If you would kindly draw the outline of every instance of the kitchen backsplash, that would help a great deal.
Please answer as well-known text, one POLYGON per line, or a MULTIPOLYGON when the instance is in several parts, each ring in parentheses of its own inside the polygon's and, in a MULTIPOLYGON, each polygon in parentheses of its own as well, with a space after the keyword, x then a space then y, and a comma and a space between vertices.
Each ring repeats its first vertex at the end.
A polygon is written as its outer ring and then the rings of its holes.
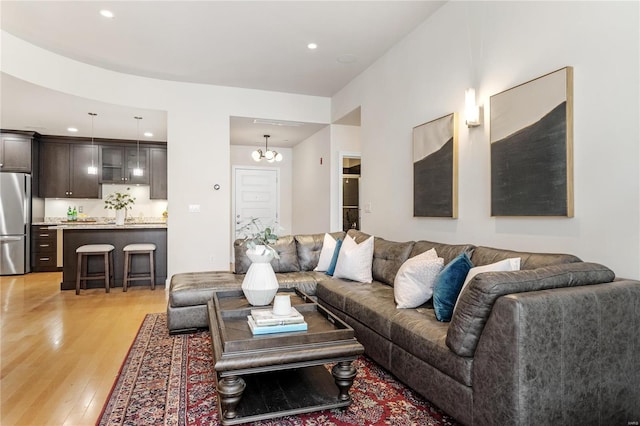
POLYGON ((155 218, 162 217, 165 210, 167 210, 167 200, 149 200, 149 186, 110 185, 108 184, 102 184, 102 199, 45 199, 44 214, 45 218, 66 218, 68 208, 77 208, 79 214, 87 215, 85 217, 104 218, 115 217, 115 211, 111 210, 105 209, 104 199, 110 194, 116 192, 126 192, 128 187, 132 196, 136 198, 135 205, 128 212, 127 216, 142 220, 149 218, 155 218))

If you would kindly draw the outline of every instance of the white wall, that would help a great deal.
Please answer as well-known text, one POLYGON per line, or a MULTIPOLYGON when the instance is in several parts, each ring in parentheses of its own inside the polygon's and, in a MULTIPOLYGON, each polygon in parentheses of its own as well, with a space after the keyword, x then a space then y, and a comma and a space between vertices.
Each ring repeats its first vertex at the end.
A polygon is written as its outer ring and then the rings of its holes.
POLYGON ((230 172, 229 116, 264 117, 296 121, 326 123, 330 122, 330 98, 158 80, 119 73, 84 64, 52 53, 25 42, 3 31, 0 67, 3 72, 32 83, 73 95, 115 104, 168 111, 168 201, 169 216, 168 243, 168 275, 181 272, 228 269, 230 240, 229 234, 231 189, 230 172), (188 213, 189 204, 200 204, 200 213, 188 213), (219 191, 212 189, 215 183, 222 185, 219 191))
POLYGON ((327 232, 330 228, 330 187, 331 159, 330 127, 327 126, 293 148, 293 229, 293 234, 306 234, 327 232))
MULTIPOLYGON (((279 185, 280 210, 279 225, 283 228, 280 233, 284 235, 291 234, 293 209, 292 204, 292 184, 293 150, 290 148, 283 148, 275 146, 269 147, 284 155, 281 162, 268 163, 267 161, 255 162, 251 157, 251 153, 259 147, 257 146, 239 146, 231 145, 231 179, 233 182, 233 166, 245 166, 253 168, 263 168, 278 169, 280 178, 279 185)), ((232 220, 232 239, 236 238, 233 234, 234 230, 232 220)))
POLYGON ((573 253, 588 261, 600 262, 612 268, 618 276, 640 278, 640 218, 639 79, 639 2, 448 2, 424 23, 332 98, 332 117, 336 119, 361 105, 363 179, 361 183, 361 203, 371 202, 373 212, 363 215, 363 231, 394 240, 427 239, 444 242, 463 242, 522 250, 573 253), (488 107, 489 96, 565 66, 574 66, 574 166, 575 218, 490 218, 490 188, 488 107), (411 132, 413 127, 451 112, 460 113, 459 142, 459 215, 457 219, 412 218, 411 132), (464 127, 464 89, 474 85, 485 113, 483 127, 471 129, 464 127))

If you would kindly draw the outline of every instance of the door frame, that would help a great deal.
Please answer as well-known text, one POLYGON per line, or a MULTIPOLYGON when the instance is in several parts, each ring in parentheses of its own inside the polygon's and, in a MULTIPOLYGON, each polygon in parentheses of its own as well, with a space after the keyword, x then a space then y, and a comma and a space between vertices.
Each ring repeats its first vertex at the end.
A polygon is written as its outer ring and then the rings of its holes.
MULTIPOLYGON (((343 231, 343 179, 344 175, 343 170, 343 163, 345 158, 357 158, 361 160, 361 152, 339 151, 338 154, 338 201, 337 205, 338 215, 338 231, 343 231)), ((360 226, 362 226, 361 207, 361 200, 359 200, 359 212, 360 226)), ((359 180, 362 181, 362 172, 361 172, 359 180)))
POLYGON ((234 241, 237 239, 235 230, 236 228, 236 189, 237 185, 236 180, 237 174, 237 170, 270 171, 276 171, 276 210, 277 220, 279 221, 281 216, 280 195, 281 189, 280 168, 276 167, 262 167, 256 166, 232 165, 231 194, 231 208, 230 215, 232 220, 230 224, 230 230, 231 252, 230 261, 233 265, 235 261, 235 255, 233 245, 234 241))

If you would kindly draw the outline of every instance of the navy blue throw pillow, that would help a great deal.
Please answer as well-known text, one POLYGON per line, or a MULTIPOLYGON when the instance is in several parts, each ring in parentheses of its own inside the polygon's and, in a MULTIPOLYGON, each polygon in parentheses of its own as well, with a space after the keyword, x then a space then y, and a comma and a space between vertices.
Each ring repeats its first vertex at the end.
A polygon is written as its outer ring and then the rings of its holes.
POLYGON ((327 275, 333 276, 336 267, 337 261, 341 247, 342 243, 342 239, 337 239, 336 242, 336 246, 328 269, 326 272, 327 275))
POLYGON ((469 271, 473 266, 466 252, 462 253, 445 266, 435 280, 433 290, 433 304, 436 317, 439 321, 446 322, 451 321, 456 301, 469 271))

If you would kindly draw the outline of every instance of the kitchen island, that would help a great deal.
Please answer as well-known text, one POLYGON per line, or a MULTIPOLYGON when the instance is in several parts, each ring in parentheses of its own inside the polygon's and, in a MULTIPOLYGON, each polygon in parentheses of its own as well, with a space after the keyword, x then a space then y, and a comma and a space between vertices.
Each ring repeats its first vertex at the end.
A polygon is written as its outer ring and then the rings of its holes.
MULTIPOLYGON (((50 229, 61 229, 63 233, 63 279, 61 283, 61 290, 75 290, 77 265, 76 248, 86 244, 110 244, 114 246, 114 287, 123 287, 124 261, 123 249, 126 245, 136 243, 152 243, 156 245, 155 258, 155 269, 156 285, 164 286, 167 278, 167 223, 134 223, 122 225, 99 223, 63 223, 51 226, 50 229)), ((131 267, 134 272, 148 272, 148 256, 133 256, 131 267)), ((102 259, 98 256, 90 256, 89 261, 89 271, 102 270, 102 259)), ((88 281, 87 288, 104 288, 104 281, 88 281)), ((149 286, 149 282, 141 280, 132 282, 127 286, 149 286)))

